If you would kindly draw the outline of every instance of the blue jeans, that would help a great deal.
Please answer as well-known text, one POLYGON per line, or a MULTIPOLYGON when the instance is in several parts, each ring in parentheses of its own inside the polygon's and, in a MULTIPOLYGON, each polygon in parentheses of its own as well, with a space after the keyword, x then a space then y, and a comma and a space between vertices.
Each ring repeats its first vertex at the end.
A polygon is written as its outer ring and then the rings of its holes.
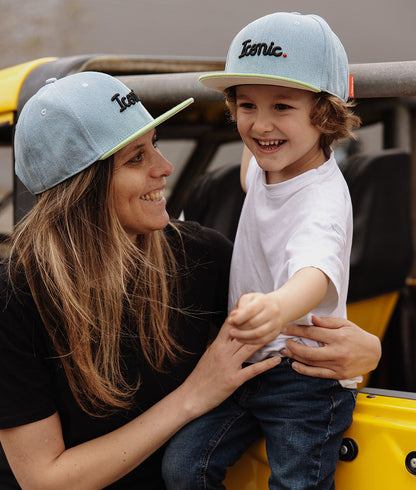
POLYGON ((350 426, 356 399, 356 390, 342 388, 338 381, 304 376, 292 370, 290 359, 284 359, 277 367, 251 380, 238 389, 232 396, 215 409, 187 425, 172 438, 166 450, 162 466, 163 476, 168 490, 225 489, 222 483, 226 474, 226 467, 233 465, 257 438, 265 436, 268 459, 271 469, 269 488, 282 490, 333 489, 335 472, 344 431, 350 426))

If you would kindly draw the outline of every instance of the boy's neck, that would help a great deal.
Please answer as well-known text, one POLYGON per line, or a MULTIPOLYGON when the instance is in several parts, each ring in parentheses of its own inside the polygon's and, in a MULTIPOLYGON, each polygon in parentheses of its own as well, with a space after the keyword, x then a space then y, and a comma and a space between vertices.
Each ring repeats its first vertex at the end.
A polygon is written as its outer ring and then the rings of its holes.
MULTIPOLYGON (((313 163, 304 168, 304 170, 295 173, 291 175, 286 173, 285 171, 281 172, 268 171, 263 168, 266 184, 275 184, 284 182, 292 179, 310 170, 318 168, 322 165, 328 161, 331 155, 331 150, 329 147, 324 149, 322 148, 320 153, 320 157, 315 159, 313 163)), ((262 167, 262 165, 259 166, 262 167)))

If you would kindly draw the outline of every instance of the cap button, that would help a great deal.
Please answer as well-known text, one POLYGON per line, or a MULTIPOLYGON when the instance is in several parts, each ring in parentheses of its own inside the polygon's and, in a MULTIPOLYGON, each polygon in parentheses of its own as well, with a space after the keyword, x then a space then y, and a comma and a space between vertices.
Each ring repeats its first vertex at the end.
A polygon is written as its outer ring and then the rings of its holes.
POLYGON ((57 81, 57 78, 50 78, 46 80, 45 84, 49 84, 53 83, 57 81))

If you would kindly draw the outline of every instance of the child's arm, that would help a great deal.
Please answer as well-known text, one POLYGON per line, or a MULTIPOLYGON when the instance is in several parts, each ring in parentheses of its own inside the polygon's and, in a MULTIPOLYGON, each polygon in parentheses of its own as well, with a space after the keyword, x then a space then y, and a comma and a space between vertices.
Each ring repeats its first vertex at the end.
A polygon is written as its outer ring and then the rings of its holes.
POLYGON ((279 289, 267 294, 259 293, 250 293, 240 296, 237 307, 229 314, 229 321, 234 327, 230 333, 235 338, 245 343, 256 344, 264 344, 276 338, 280 333, 282 326, 303 316, 320 304, 325 296, 329 282, 328 277, 319 269, 312 267, 307 267, 298 271, 279 289))
POLYGON ((241 163, 240 172, 240 178, 241 186, 245 193, 247 191, 246 186, 246 176, 250 160, 252 156, 252 154, 248 148, 244 145, 244 146, 241 163))

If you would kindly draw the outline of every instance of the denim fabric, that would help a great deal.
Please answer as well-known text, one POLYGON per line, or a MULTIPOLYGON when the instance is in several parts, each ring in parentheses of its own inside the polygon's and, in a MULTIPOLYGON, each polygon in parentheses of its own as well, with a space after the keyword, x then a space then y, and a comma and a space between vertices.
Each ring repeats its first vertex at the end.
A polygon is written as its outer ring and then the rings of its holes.
POLYGON ((231 43, 227 54, 225 70, 221 72, 213 72, 202 75, 199 79, 203 85, 221 91, 233 86, 251 84, 261 84, 291 87, 316 92, 327 92, 347 101, 349 96, 349 72, 347 55, 342 44, 325 20, 316 15, 304 15, 294 12, 275 12, 259 18, 250 23, 237 33, 231 43))
POLYGON ((167 490, 225 489, 222 483, 226 473, 226 467, 235 463, 249 446, 264 433, 271 474, 268 488, 282 490, 333 489, 335 472, 344 431, 350 426, 356 398, 356 390, 343 389, 338 381, 304 376, 292 370, 290 360, 284 359, 279 366, 249 381, 217 408, 192 422, 175 435, 166 449, 162 468, 167 490))

